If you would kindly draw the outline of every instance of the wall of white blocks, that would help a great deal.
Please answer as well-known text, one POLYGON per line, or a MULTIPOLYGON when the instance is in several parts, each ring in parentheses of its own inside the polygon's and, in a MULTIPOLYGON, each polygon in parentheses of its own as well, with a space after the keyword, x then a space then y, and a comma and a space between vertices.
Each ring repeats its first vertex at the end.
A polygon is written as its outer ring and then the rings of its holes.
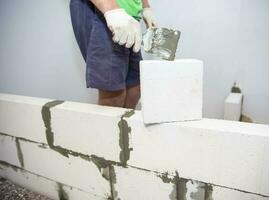
POLYGON ((103 199, 118 200, 239 200, 269 200, 269 126, 211 119, 204 119, 196 121, 167 123, 151 125, 145 125, 140 111, 108 107, 79 103, 6 94, 0 94, 0 176, 9 179, 15 183, 54 199, 84 200, 88 199, 95 200, 103 199))

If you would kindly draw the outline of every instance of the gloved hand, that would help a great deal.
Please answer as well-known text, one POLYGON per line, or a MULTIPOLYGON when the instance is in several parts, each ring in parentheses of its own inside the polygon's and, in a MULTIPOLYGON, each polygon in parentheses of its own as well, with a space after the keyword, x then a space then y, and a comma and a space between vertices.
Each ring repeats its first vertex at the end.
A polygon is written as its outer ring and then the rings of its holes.
POLYGON ((107 24, 113 35, 113 41, 121 45, 125 45, 125 47, 130 48, 133 46, 133 50, 134 52, 138 52, 140 50, 142 41, 142 35, 140 25, 140 23, 131 16, 126 13, 124 9, 114 9, 104 13, 104 14, 107 24))
POLYGON ((149 28, 155 27, 157 26, 153 12, 151 8, 144 8, 142 14, 144 21, 148 29, 149 28))

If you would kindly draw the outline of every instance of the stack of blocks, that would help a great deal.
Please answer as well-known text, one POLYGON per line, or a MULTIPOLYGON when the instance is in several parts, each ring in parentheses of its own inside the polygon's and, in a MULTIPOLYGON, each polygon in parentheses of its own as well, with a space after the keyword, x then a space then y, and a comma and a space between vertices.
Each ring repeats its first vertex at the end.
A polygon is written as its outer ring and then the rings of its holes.
POLYGON ((142 110, 144 122, 146 124, 180 121, 197 120, 202 119, 202 111, 203 67, 203 62, 195 59, 182 59, 180 60, 170 61, 156 60, 142 61, 140 65, 141 77, 141 94, 142 110))

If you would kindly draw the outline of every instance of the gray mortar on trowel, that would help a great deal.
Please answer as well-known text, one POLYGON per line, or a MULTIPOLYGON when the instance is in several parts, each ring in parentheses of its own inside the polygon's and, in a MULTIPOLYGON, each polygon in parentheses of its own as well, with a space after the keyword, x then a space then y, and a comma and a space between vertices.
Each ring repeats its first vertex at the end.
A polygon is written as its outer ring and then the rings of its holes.
POLYGON ((168 60, 174 60, 177 49, 179 39, 180 39, 181 32, 177 30, 165 28, 151 28, 147 30, 147 31, 143 36, 143 43, 145 52, 153 54, 163 59, 168 60))

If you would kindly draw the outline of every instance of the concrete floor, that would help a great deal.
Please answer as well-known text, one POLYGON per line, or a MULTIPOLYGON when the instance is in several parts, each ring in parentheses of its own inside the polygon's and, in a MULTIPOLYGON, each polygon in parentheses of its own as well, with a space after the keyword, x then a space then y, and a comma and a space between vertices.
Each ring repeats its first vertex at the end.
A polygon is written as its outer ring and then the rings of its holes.
POLYGON ((0 199, 3 200, 52 200, 44 196, 37 194, 22 187, 15 185, 9 181, 5 179, 0 177, 0 199))

